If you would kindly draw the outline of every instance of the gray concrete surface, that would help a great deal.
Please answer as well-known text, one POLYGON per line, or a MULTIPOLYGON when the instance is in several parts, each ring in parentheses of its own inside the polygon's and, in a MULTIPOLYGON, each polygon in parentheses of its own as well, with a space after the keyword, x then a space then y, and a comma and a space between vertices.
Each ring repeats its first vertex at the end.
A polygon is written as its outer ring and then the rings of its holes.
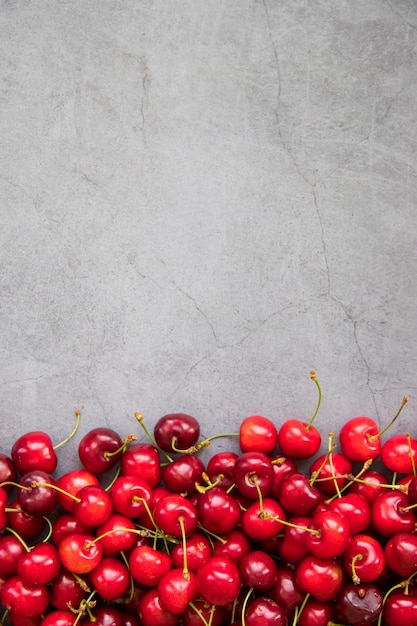
MULTIPOLYGON (((406 393, 411 399, 396 430, 414 430, 417 401, 416 235, 417 59, 417 4, 410 0, 0 0, 0 241, 1 451, 8 452, 15 438, 27 430, 46 428, 56 442, 70 429, 75 408, 80 408, 83 421, 75 441, 91 427, 106 424, 125 434, 138 431, 133 415, 140 410, 151 426, 164 413, 183 410, 199 418, 205 435, 236 428, 245 416, 258 412, 279 422, 288 417, 310 417, 318 397, 308 371, 315 368, 325 395, 317 422, 324 435, 354 415, 367 414, 387 424, 406 393)), ((75 465, 76 443, 61 449, 62 469, 75 465)))

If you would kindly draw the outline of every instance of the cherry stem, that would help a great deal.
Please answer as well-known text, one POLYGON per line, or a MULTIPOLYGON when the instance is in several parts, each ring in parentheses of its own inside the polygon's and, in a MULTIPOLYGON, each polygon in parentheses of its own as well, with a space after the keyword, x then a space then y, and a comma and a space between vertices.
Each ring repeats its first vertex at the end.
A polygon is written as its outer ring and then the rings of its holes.
POLYGON ((99 535, 90 541, 86 542, 84 545, 85 549, 89 550, 88 549, 97 542, 106 537, 114 533, 119 532, 128 532, 139 535, 141 537, 148 537, 148 534, 146 530, 139 529, 125 528, 119 528, 119 527, 105 532, 99 535))
POLYGON ((124 452, 129 445, 134 441, 137 441, 137 437, 133 434, 129 434, 125 439, 122 444, 117 450, 104 452, 104 457, 106 458, 110 458, 124 452))
MULTIPOLYGON (((198 608, 191 600, 189 603, 189 605, 195 612, 198 616, 202 622, 204 626, 210 626, 209 622, 207 622, 207 621, 200 610, 198 608)), ((212 619, 210 616, 210 621, 211 623, 212 619)))
POLYGON ((241 433, 236 433, 232 432, 234 433, 226 433, 213 435, 200 442, 195 445, 197 446, 192 447, 193 452, 199 452, 202 448, 207 447, 210 445, 211 441, 212 441, 219 438, 230 437, 239 437, 241 433))
POLYGON ((247 604, 253 592, 253 588, 251 587, 248 591, 242 604, 241 621, 242 626, 246 626, 245 617, 245 613, 247 604))
POLYGON ((264 514, 263 499, 263 498, 256 473, 252 477, 253 482, 257 491, 259 502, 259 508, 260 510, 259 515, 264 514))
POLYGON ((125 604, 129 604, 133 599, 135 591, 134 579, 133 578, 130 572, 129 562, 124 552, 122 551, 121 550, 120 554, 129 572, 130 582, 130 591, 129 595, 125 600, 125 604))
POLYGON ((414 458, 414 456, 411 444, 411 437, 409 433, 406 434, 406 435, 409 451, 410 461, 411 459, 412 470, 413 476, 416 477, 416 468, 414 458))
POLYGON ((310 373, 310 377, 312 381, 313 380, 317 387, 318 391, 318 399, 316 407, 314 412, 310 420, 306 426, 306 430, 310 430, 309 429, 312 425, 319 411, 321 403, 322 397, 322 392, 321 387, 314 370, 313 369, 310 373))
POLYGON ((190 576, 188 568, 187 555, 187 548, 186 535, 185 528, 184 519, 181 515, 178 520, 181 530, 182 541, 183 549, 183 575, 186 581, 190 581, 190 576))
POLYGON ((32 548, 28 546, 26 542, 23 539, 16 531, 9 527, 6 527, 5 530, 6 530, 15 536, 20 542, 27 552, 30 552, 32 548))
MULTIPOLYGON (((356 476, 348 475, 342 478, 348 478, 349 482, 344 485, 340 490, 340 495, 351 486, 363 473, 369 469, 372 464, 373 459, 368 459, 363 465, 361 469, 356 476)), ((327 505, 339 496, 336 494, 325 502, 327 505)), ((321 479, 316 479, 319 480, 321 479)))
POLYGON ((329 434, 328 441, 328 448, 329 452, 328 453, 329 463, 333 480, 334 485, 338 498, 340 498, 341 494, 337 480, 334 467, 332 449, 333 451, 333 443, 332 445, 333 440, 336 435, 333 431, 329 434))
POLYGON ((401 405, 396 414, 389 424, 381 431, 378 433, 374 435, 369 435, 368 438, 369 441, 372 441, 380 437, 385 434, 388 430, 394 423, 397 419, 408 401, 408 397, 404 395, 401 405))
POLYGON ((355 585, 359 585, 361 581, 356 571, 355 563, 359 560, 362 560, 363 556, 363 555, 359 553, 359 554, 353 556, 351 564, 352 572, 352 580, 355 585))
POLYGON ((373 487, 380 487, 390 489, 397 489, 400 491, 407 492, 407 486, 403 484, 398 484, 394 483, 388 484, 364 480, 350 474, 349 478, 351 482, 356 482, 373 487))
POLYGON ((76 502, 80 502, 82 500, 81 499, 71 493, 64 490, 56 485, 49 483, 45 483, 36 481, 32 481, 31 484, 31 488, 42 487, 51 488, 68 497, 76 502))
POLYGON ((145 423, 143 417, 139 412, 135 412, 134 416, 150 440, 154 445, 165 457, 169 462, 173 462, 173 458, 168 455, 165 451, 160 448, 156 442, 155 438, 153 436, 150 432, 145 423))
POLYGON ((203 480, 208 484, 205 487, 196 481, 195 483, 195 487, 198 492, 199 493, 203 494, 220 484, 221 480, 222 481, 225 475, 221 474, 220 473, 216 481, 212 483, 209 478, 207 474, 203 472, 202 476, 203 480))
POLYGON ((74 436, 78 429, 80 422, 81 415, 79 410, 77 409, 75 412, 76 420, 75 425, 72 431, 64 440, 53 446, 53 449, 56 450, 68 442, 74 436))
POLYGON ((12 481, 5 481, 1 483, 0 482, 0 487, 7 486, 11 486, 28 491, 31 491, 31 487, 22 485, 19 483, 12 481))
POLYGON ((227 543, 227 540, 216 534, 206 529, 199 523, 198 522, 198 527, 206 534, 207 534, 209 541, 211 536, 212 537, 217 540, 224 545, 227 543))
POLYGON ((300 606, 297 606, 295 609, 294 619, 293 622, 293 626, 296 626, 299 620, 299 618, 306 605, 310 595, 311 594, 307 593, 304 598, 300 606))
POLYGON ((321 531, 318 529, 314 529, 289 522, 278 517, 274 516, 270 514, 265 511, 258 513, 258 519, 271 519, 275 521, 279 522, 284 525, 306 531, 316 535, 317 537, 321 538, 321 531))

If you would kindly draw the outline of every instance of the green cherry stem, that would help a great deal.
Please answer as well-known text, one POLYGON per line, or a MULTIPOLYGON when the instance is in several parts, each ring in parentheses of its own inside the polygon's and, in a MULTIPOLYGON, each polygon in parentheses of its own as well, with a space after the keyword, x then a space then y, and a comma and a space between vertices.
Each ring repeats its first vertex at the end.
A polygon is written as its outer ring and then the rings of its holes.
MULTIPOLYGON (((193 609, 200 619, 204 626, 210 626, 210 623, 208 622, 207 621, 201 612, 198 608, 194 603, 195 602, 190 601, 189 604, 189 606, 193 609)), ((212 621, 211 617, 210 620, 211 621, 212 621)))
POLYGON ((313 423, 319 411, 321 405, 322 397, 322 392, 321 387, 314 370, 313 369, 310 373, 310 379, 316 384, 318 391, 318 399, 316 407, 314 412, 311 418, 307 424, 305 428, 309 430, 313 423))
POLYGON ((147 436, 153 444, 165 457, 169 462, 173 462, 173 458, 170 456, 163 450, 157 444, 155 439, 145 424, 143 416, 139 412, 135 412, 134 416, 144 431, 147 436))
POLYGON ((77 431, 80 423, 81 415, 79 410, 78 409, 75 411, 76 421, 74 427, 72 431, 64 440, 53 446, 53 449, 56 450, 58 449, 72 439, 75 434, 77 431))
POLYGON ((187 553, 186 533, 185 530, 184 519, 181 515, 178 520, 181 530, 183 550, 183 573, 184 579, 188 581, 190 580, 190 576, 188 568, 187 553))
POLYGON ((253 592, 253 587, 251 587, 248 591, 242 604, 241 622, 242 626, 246 626, 245 615, 246 607, 251 596, 253 592))
POLYGON ((28 546, 21 536, 15 531, 11 528, 10 527, 6 527, 5 530, 9 532, 15 536, 20 542, 27 552, 30 552, 32 548, 28 546))
POLYGON ((296 607, 295 610, 294 618, 292 626, 296 626, 298 624, 299 618, 306 605, 309 598, 310 598, 310 595, 311 594, 307 593, 304 598, 301 604, 301 605, 296 607))
POLYGON ((371 441, 381 437, 383 435, 388 431, 397 419, 408 401, 408 397, 404 396, 402 400, 402 402, 396 414, 389 424, 381 431, 377 433, 375 435, 371 435, 367 438, 371 441))
POLYGON ((133 434, 129 434, 125 439, 122 444, 117 450, 104 452, 104 456, 107 458, 110 458, 124 452, 127 448, 132 442, 137 441, 137 437, 133 434))

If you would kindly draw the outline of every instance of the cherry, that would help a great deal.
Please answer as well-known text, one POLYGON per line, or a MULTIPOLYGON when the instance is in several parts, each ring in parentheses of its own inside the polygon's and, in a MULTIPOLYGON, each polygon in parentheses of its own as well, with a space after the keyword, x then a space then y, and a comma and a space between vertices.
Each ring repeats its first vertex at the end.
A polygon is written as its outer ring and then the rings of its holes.
POLYGON ((162 473, 162 479, 168 489, 173 492, 178 493, 193 493, 196 489, 196 484, 202 482, 202 477, 205 471, 205 466, 201 459, 191 454, 183 454, 168 464, 164 469, 162 473))
POLYGON ((343 454, 352 462, 364 462, 370 459, 375 459, 380 455, 381 447, 378 425, 373 419, 365 416, 359 416, 351 419, 343 425, 340 431, 339 436, 340 443, 343 454))
POLYGON ((307 544, 307 535, 309 534, 307 528, 309 526, 311 519, 305 516, 294 516, 288 519, 289 524, 284 527, 282 539, 278 547, 280 557, 285 561, 291 564, 295 565, 299 563, 310 554, 307 544))
POLYGON ((101 486, 89 485, 78 491, 76 496, 77 500, 74 504, 73 513, 76 518, 85 525, 98 526, 106 522, 112 512, 112 500, 110 496, 101 486))
POLYGON ((297 566, 296 581, 300 589, 309 594, 319 601, 327 602, 335 598, 343 584, 343 572, 336 560, 330 559, 322 559, 315 556, 308 556, 297 566))
POLYGON ((75 502, 74 497, 70 496, 76 496, 82 488, 91 485, 98 486, 100 485, 99 480, 94 474, 84 469, 77 469, 68 472, 58 477, 56 484, 60 491, 58 491, 58 503, 61 508, 70 513, 72 513, 75 502))
POLYGON ((109 470, 116 464, 122 455, 126 447, 136 437, 129 436, 124 443, 119 434, 111 428, 103 427, 98 427, 89 431, 80 441, 78 447, 78 454, 81 462, 86 470, 94 474, 101 474, 109 470))
POLYGON ((39 616, 47 609, 49 602, 48 588, 44 585, 28 585, 23 582, 19 576, 15 575, 7 579, 1 594, 1 602, 7 610, 12 612, 19 617, 29 618, 39 616))
POLYGON ((301 591, 296 582, 296 571, 291 566, 282 565, 277 568, 277 577, 276 582, 271 592, 272 599, 276 601, 278 605, 285 609, 286 612, 293 610, 302 603, 306 595, 301 591))
POLYGON ((376 538, 365 534, 357 534, 352 538, 350 543, 342 557, 344 569, 352 579, 355 584, 366 583, 375 581, 383 574, 386 564, 384 549, 376 538))
MULTIPOLYGON (((52 541, 57 547, 64 537, 73 534, 91 534, 92 530, 90 526, 85 525, 72 515, 68 513, 61 513, 53 523, 52 528, 52 541)), ((43 519, 42 517, 37 519, 43 519)))
POLYGON ((385 556, 388 566, 396 573, 403 577, 408 577, 417 571, 417 535, 410 533, 398 533, 389 539, 385 547, 385 556))
POLYGON ((248 498, 257 499, 260 493, 264 496, 268 495, 273 483, 273 468, 270 458, 263 453, 257 451, 244 453, 236 460, 234 473, 236 486, 241 494, 248 498))
POLYGON ((317 379, 315 372, 311 371, 310 377, 315 383, 318 389, 319 395, 317 406, 312 417, 308 423, 298 419, 290 419, 283 423, 278 432, 278 445, 283 455, 291 459, 304 460, 312 457, 319 451, 321 444, 321 437, 320 432, 312 425, 318 413, 321 402, 321 388, 317 379))
POLYGON ((183 569, 179 568, 174 568, 165 574, 159 582, 157 586, 160 604, 164 609, 175 614, 182 614, 189 603, 197 597, 197 587, 196 576, 193 572, 189 572, 185 575, 183 569))
POLYGON ((398 434, 389 438, 383 445, 381 451, 381 458, 382 462, 386 468, 393 472, 404 474, 413 473, 417 462, 417 440, 408 435, 398 434))
POLYGON ((177 538, 182 537, 183 529, 187 537, 191 536, 197 527, 198 519, 197 509, 184 497, 179 494, 172 494, 162 497, 154 506, 154 519, 157 526, 165 532, 170 535, 177 538))
POLYGON ((273 422, 267 418, 260 415, 254 415, 244 419, 240 424, 239 435, 239 444, 242 452, 251 452, 253 451, 262 452, 267 455, 271 454, 275 449, 277 442, 277 430, 273 422))
POLYGON ((271 497, 278 497, 281 487, 283 481, 286 476, 290 474, 298 471, 296 463, 291 459, 281 456, 271 456, 271 460, 273 467, 273 484, 270 493, 271 497))
POLYGON ((76 577, 62 566, 60 571, 56 577, 52 580, 50 587, 50 602, 53 607, 60 610, 66 610, 68 606, 77 607, 87 598, 88 592, 88 587, 86 582, 79 576, 76 577))
POLYGON ((16 467, 12 459, 4 453, 0 453, 0 484, 6 483, 3 488, 9 493, 12 487, 10 483, 15 482, 17 477, 17 472, 16 467))
POLYGON ((210 558, 201 566, 196 575, 197 579, 197 591, 202 598, 209 603, 218 606, 225 606, 234 601, 238 597, 241 581, 238 567, 231 559, 226 556, 214 556, 210 558))
POLYGON ((250 553, 251 549, 250 543, 246 535, 241 531, 236 529, 224 534, 214 542, 213 551, 214 556, 227 556, 238 565, 246 555, 250 553))
POLYGON ((160 602, 159 594, 157 589, 154 588, 147 591, 140 597, 138 605, 138 615, 141 622, 142 626, 177 626, 180 621, 180 615, 175 614, 168 611, 163 608, 160 602))
POLYGON ((298 617, 297 626, 333 626, 334 609, 333 604, 319 601, 313 598, 309 598, 304 606, 302 611, 298 617))
POLYGON ((276 536, 282 529, 286 518, 284 510, 278 502, 271 498, 263 498, 262 505, 258 502, 253 503, 243 514, 241 520, 242 528, 246 535, 251 539, 264 540, 270 539, 276 536))
POLYGON ((127 591, 130 585, 130 577, 128 567, 115 557, 103 557, 94 569, 88 574, 88 581, 104 601, 113 601, 123 596, 127 591))
POLYGON ((275 584, 277 580, 277 568, 272 557, 266 553, 260 550, 254 550, 243 557, 239 565, 239 570, 242 584, 255 589, 255 590, 264 592, 270 590, 275 584))
POLYGON ((100 537, 100 542, 104 556, 114 556, 119 553, 133 549, 137 542, 136 526, 134 522, 128 517, 121 515, 117 513, 113 513, 106 521, 97 528, 97 537, 100 537))
POLYGON ((336 611, 337 619, 353 625, 363 622, 367 623, 374 622, 381 613, 383 604, 383 597, 379 589, 374 585, 356 585, 352 583, 346 583, 342 588, 336 600, 336 611))
POLYGON ((142 545, 134 548, 131 552, 129 558, 129 568, 132 576, 135 581, 140 584, 149 587, 156 587, 161 579, 172 567, 172 561, 170 556, 166 553, 146 545, 142 545))
POLYGON ((73 626, 76 619, 76 614, 68 610, 55 610, 49 612, 42 620, 41 626, 73 626))
POLYGON ((171 552, 171 557, 174 568, 179 568, 183 565, 185 556, 188 567, 189 570, 195 573, 206 560, 212 556, 212 547, 208 538, 203 533, 195 532, 187 539, 186 546, 186 555, 184 555, 184 547, 182 543, 176 544, 171 552))
POLYGON ((234 470, 235 464, 239 455, 231 451, 222 451, 215 454, 208 460, 206 471, 210 481, 220 487, 226 490, 230 488, 234 482, 234 470))
POLYGON ((22 554, 17 563, 17 573, 25 585, 45 585, 51 582, 58 574, 60 570, 60 563, 57 549, 51 544, 42 542, 37 544, 26 554, 22 554))
POLYGON ((20 537, 26 540, 33 539, 40 535, 44 530, 47 523, 44 517, 34 516, 29 515, 22 510, 21 511, 20 505, 16 499, 7 505, 7 522, 10 528, 16 532, 20 537))
POLYGON ((372 516, 372 524, 377 533, 385 537, 390 537, 398 533, 406 532, 407 533, 413 530, 415 523, 415 516, 413 510, 408 509, 409 503, 405 494, 397 490, 392 491, 385 491, 376 498, 372 504, 371 512, 372 516))
POLYGON ((90 610, 89 614, 89 618, 85 618, 82 622, 83 626, 123 626, 123 619, 121 611, 114 607, 110 605, 101 605, 94 609, 94 613, 90 610))
POLYGON ((367 500, 361 494, 353 493, 349 493, 339 498, 333 499, 328 505, 329 510, 337 512, 345 517, 349 524, 352 536, 353 535, 364 532, 371 525, 371 508, 367 500))
POLYGON ((159 485, 161 478, 161 471, 159 451, 156 447, 150 444, 141 442, 131 445, 125 450, 120 459, 120 463, 121 475, 138 476, 146 481, 152 489, 159 485))
POLYGON ((8 576, 17 573, 17 565, 19 558, 27 553, 25 545, 19 538, 14 535, 4 535, 0 537, 0 575, 6 575, 8 576))
POLYGON ((287 618, 283 610, 273 599, 265 597, 256 597, 247 606, 245 613, 245 622, 246 626, 287 626, 287 618))
POLYGON ((21 476, 20 487, 17 492, 17 499, 21 509, 29 515, 36 516, 43 516, 51 514, 57 506, 58 500, 57 492, 54 488, 56 485, 56 481, 53 476, 40 470, 33 470, 21 476))
POLYGON ((197 443, 200 435, 200 426, 197 420, 193 416, 183 413, 172 413, 162 416, 156 423, 154 427, 154 436, 158 447, 167 452, 187 451, 197 443))
POLYGON ((99 541, 95 541, 93 536, 74 533, 63 538, 58 547, 58 552, 62 565, 69 571, 76 574, 85 574, 93 570, 98 564, 102 557, 102 549, 99 541))
POLYGON ((337 493, 348 483, 349 477, 352 471, 352 465, 349 459, 342 454, 335 452, 331 452, 326 455, 321 455, 314 460, 310 467, 310 475, 314 481, 314 485, 323 492, 327 494, 333 494, 337 493))
POLYGON ((347 547, 351 538, 351 533, 349 525, 346 519, 337 512, 328 510, 329 511, 322 511, 314 515, 308 528, 318 532, 309 532, 306 538, 306 544, 311 554, 321 558, 333 558, 341 555, 347 547))
POLYGON ((148 483, 144 480, 137 476, 128 476, 124 475, 118 477, 113 483, 110 489, 110 495, 115 511, 120 514, 130 518, 137 518, 146 513, 148 507, 152 501, 152 491, 148 483))
POLYGON ((417 626, 417 596, 404 592, 396 591, 388 596, 384 602, 383 613, 384 624, 387 626, 398 626, 400 623, 409 626, 417 626))
POLYGON ((307 515, 317 508, 322 499, 322 493, 315 486, 311 484, 306 475, 300 472, 291 472, 282 481, 281 488, 278 495, 280 504, 291 514, 302 515, 307 515))
POLYGON ((388 483, 388 479, 386 475, 377 471, 368 469, 361 474, 360 478, 356 477, 352 484, 350 485, 349 490, 350 493, 357 493, 363 496, 368 502, 370 504, 382 493, 386 490, 386 486, 388 483))
POLYGON ((228 493, 219 487, 214 487, 199 496, 197 508, 201 525, 207 530, 213 533, 220 534, 228 532, 234 529, 237 525, 241 516, 241 511, 238 502, 228 493))
POLYGON ((184 626, 206 626, 206 624, 210 622, 210 626, 220 626, 223 624, 225 613, 225 609, 222 607, 217 607, 208 603, 201 599, 196 599, 192 604, 187 606, 183 614, 184 626))

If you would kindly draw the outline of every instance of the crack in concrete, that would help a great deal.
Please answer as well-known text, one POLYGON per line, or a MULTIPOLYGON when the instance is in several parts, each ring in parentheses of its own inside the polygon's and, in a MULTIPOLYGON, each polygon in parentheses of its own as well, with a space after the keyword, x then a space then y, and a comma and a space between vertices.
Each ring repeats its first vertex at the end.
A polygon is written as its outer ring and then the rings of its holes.
POLYGON ((38 204, 37 200, 28 193, 25 188, 4 176, 5 175, 0 175, 0 180, 2 180, 9 185, 22 192, 25 197, 28 198, 35 208, 38 208, 38 204))
POLYGON ((398 11, 394 9, 394 8, 389 1, 390 0, 386 0, 386 3, 394 15, 395 15, 400 18, 402 22, 414 30, 417 27, 411 23, 398 11))
MULTIPOLYGON (((316 191, 317 181, 313 183, 299 165, 295 156, 287 144, 282 133, 280 114, 282 91, 282 81, 278 51, 273 37, 269 13, 266 0, 262 0, 265 14, 267 28, 276 67, 277 79, 277 93, 276 100, 275 115, 277 122, 278 134, 282 147, 291 160, 296 171, 299 176, 309 188, 311 193, 314 206, 320 229, 320 233, 323 262, 326 274, 327 288, 326 292, 319 297, 325 296, 337 304, 351 324, 352 328, 352 333, 356 349, 362 362, 366 372, 366 384, 371 394, 375 408, 376 414, 378 414, 375 392, 371 384, 371 368, 362 348, 359 341, 357 327, 358 323, 349 312, 345 303, 332 294, 331 270, 327 250, 324 222, 320 209, 316 191)), ((401 94, 402 88, 394 97, 387 108, 382 119, 387 115, 395 100, 401 94)))
POLYGON ((141 131, 145 148, 147 147, 146 119, 145 111, 148 98, 149 87, 150 81, 147 64, 145 60, 141 59, 140 64, 141 71, 142 77, 142 94, 140 102, 141 127, 141 131))

